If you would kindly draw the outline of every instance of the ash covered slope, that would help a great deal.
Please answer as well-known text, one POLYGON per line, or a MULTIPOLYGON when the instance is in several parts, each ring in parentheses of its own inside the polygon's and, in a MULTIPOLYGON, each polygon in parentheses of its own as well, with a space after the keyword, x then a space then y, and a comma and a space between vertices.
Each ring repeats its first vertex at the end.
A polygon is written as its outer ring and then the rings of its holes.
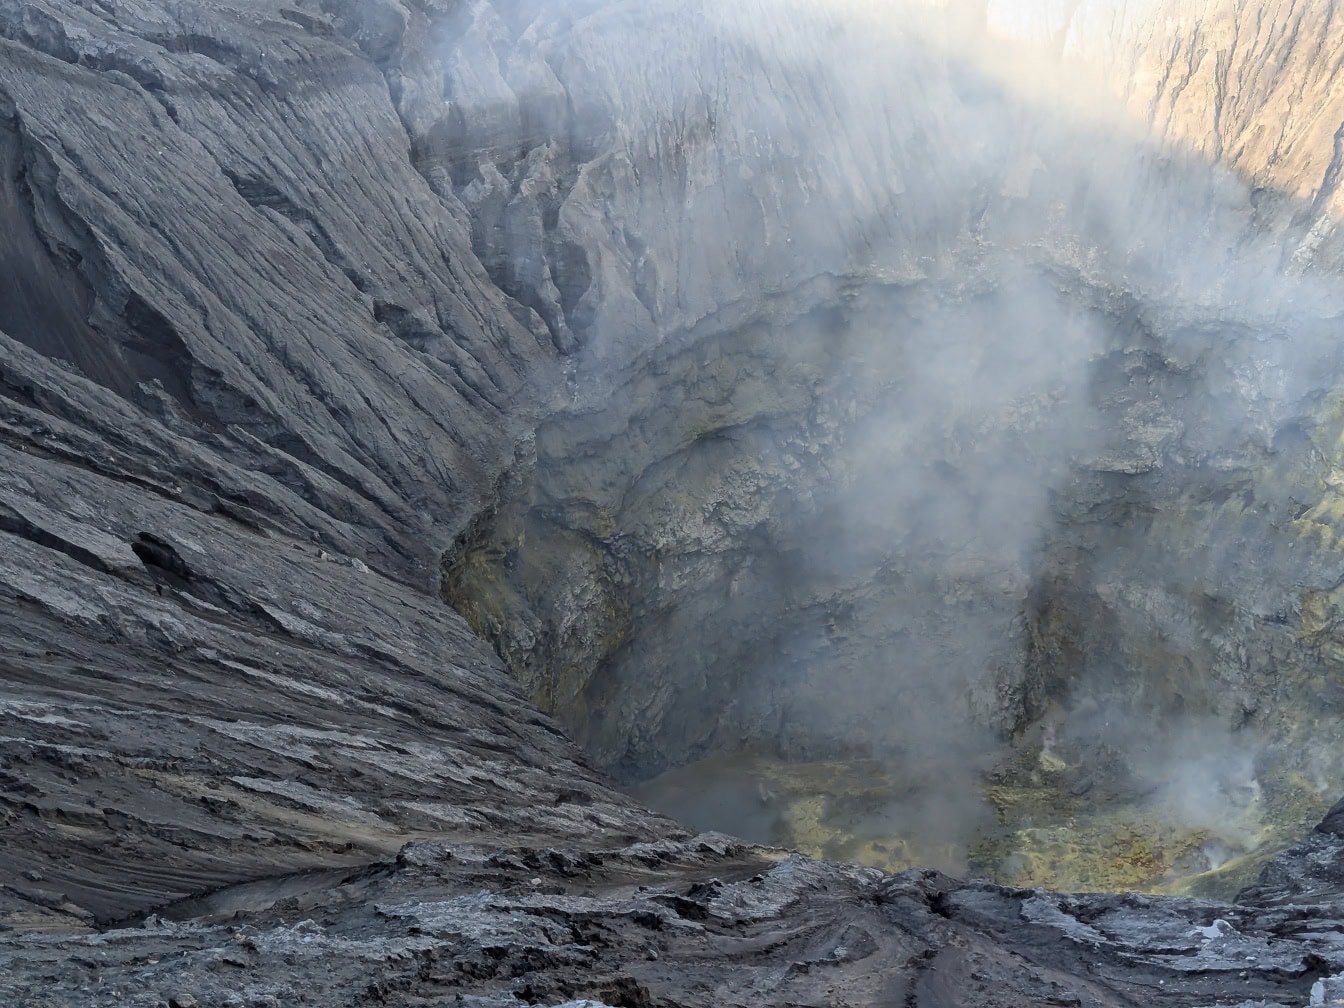
POLYGON ((12 338, 61 360, 227 459, 266 474, 254 493, 270 512, 292 510, 270 484, 292 488, 329 516, 325 533, 399 577, 429 583, 425 560, 471 514, 526 403, 538 398, 535 376, 553 365, 552 355, 517 324, 461 239, 461 226, 408 163, 408 143, 380 75, 320 18, 268 7, 182 9, 133 4, 92 14, 78 5, 12 5, 6 11, 4 60, 7 268, 4 328, 12 338))
POLYGON ((4 268, 0 285, 0 666, 3 670, 1 910, 8 925, 64 927, 123 917, 227 882, 315 866, 364 862, 421 833, 497 837, 648 837, 672 828, 605 789, 554 725, 531 709, 495 658, 433 594, 438 555, 475 509, 555 367, 550 342, 514 320, 528 314, 495 291, 463 238, 464 228, 415 171, 382 75, 323 17, 269 5, 85 7, 59 3, 0 7, 0 146, 4 268))

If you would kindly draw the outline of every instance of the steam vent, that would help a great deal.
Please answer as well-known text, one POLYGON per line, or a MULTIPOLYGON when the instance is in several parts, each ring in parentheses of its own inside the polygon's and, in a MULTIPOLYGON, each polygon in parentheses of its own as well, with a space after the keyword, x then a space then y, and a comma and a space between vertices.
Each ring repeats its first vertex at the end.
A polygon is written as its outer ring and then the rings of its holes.
POLYGON ((0 1008, 959 1008, 1307 1008, 1344 1002, 1344 14, 1323 0, 0 0, 0 1008))

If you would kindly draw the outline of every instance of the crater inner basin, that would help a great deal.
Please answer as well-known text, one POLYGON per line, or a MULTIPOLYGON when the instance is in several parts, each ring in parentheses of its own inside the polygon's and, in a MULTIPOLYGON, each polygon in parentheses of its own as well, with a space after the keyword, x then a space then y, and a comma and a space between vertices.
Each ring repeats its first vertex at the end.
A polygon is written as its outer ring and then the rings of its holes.
POLYGON ((807 301, 767 306, 751 321, 672 340, 638 360, 603 395, 552 415, 522 447, 494 505, 460 540, 444 566, 445 597, 491 642, 533 694, 633 794, 690 825, 891 869, 920 865, 1056 889, 1237 891, 1263 859, 1301 834, 1329 803, 1338 715, 1312 721, 1328 677, 1332 592, 1308 587, 1335 552, 1321 444, 1337 421, 1316 395, 1276 403, 1272 424, 1237 377, 1236 357, 1276 337, 1237 318, 1163 316, 1161 304, 1116 313, 1112 292, 1075 274, 987 266, 976 284, 871 284, 820 291, 807 301), (1219 354, 1200 359, 1199 344, 1217 339, 1219 354))

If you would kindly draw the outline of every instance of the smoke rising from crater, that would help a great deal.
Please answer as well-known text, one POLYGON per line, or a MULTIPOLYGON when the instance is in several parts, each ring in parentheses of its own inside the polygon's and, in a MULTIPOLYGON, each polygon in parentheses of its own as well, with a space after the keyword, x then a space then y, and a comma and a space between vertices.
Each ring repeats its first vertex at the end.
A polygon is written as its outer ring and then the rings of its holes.
MULTIPOLYGON (((900 8, 777 1, 731 6, 668 4, 575 5, 510 21, 482 3, 464 8, 461 37, 448 62, 457 119, 480 163, 452 165, 452 195, 473 209, 482 261, 570 358, 569 409, 537 436, 518 556, 551 535, 590 549, 507 578, 531 629, 502 648, 607 766, 630 778, 726 749, 805 759, 856 751, 905 767, 938 765, 946 794, 971 793, 987 753, 1054 705, 1102 705, 1115 738, 1157 746, 1212 718, 1223 734, 1200 729, 1206 754, 1250 748, 1262 677, 1255 664, 1292 647, 1260 631, 1273 612, 1292 611, 1311 566, 1277 534, 1320 495, 1322 475, 1312 436, 1328 375, 1337 374, 1335 247, 1318 202, 1247 179, 1240 164, 1210 160, 1195 123, 1142 122, 1098 80, 1079 85, 1069 69, 1099 39, 1112 45, 1097 64, 1110 73, 1152 25, 1134 5, 914 4, 900 8)), ((1089 741, 1075 732, 1071 759, 1089 759, 1089 741)))

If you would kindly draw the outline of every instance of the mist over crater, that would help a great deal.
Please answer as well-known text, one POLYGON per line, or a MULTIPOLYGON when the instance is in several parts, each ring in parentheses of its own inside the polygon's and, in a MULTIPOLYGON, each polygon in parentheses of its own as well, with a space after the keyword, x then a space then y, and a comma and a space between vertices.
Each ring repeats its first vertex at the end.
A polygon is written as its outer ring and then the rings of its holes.
MULTIPOLYGON (((1338 736, 1339 712, 1327 690, 1334 567, 1339 291, 1337 243, 1320 215, 1331 191, 1304 198, 1280 159, 1280 185, 1191 141, 1188 119, 1143 123, 1087 57, 1087 16, 1073 21, 1072 48, 1047 47, 999 10, 999 32, 948 13, 912 7, 901 20, 868 10, 768 4, 724 12, 651 4, 532 21, 521 34, 484 6, 464 15, 447 74, 462 122, 486 132, 438 183, 470 209, 481 259, 567 354, 567 385, 443 564, 444 596, 488 639, 529 689, 617 779, 633 783, 697 762, 728 781, 727 822, 697 807, 694 771, 669 779, 674 810, 700 825, 729 828, 745 816, 770 839, 874 858, 860 825, 819 831, 779 791, 790 766, 848 764, 876 819, 894 817, 925 851, 952 842, 949 866, 964 870, 983 824, 1152 812, 1178 834, 1141 882, 1216 866, 1206 849, 1249 850, 1328 801, 1337 758, 1301 734, 1338 736), (632 37, 661 40, 633 56, 632 37)), ((981 861, 974 866, 1026 883, 1040 870, 981 861)), ((792 782, 789 795, 845 791, 846 784, 792 782)), ((1087 873, 1050 884, 1106 885, 1087 873)))

